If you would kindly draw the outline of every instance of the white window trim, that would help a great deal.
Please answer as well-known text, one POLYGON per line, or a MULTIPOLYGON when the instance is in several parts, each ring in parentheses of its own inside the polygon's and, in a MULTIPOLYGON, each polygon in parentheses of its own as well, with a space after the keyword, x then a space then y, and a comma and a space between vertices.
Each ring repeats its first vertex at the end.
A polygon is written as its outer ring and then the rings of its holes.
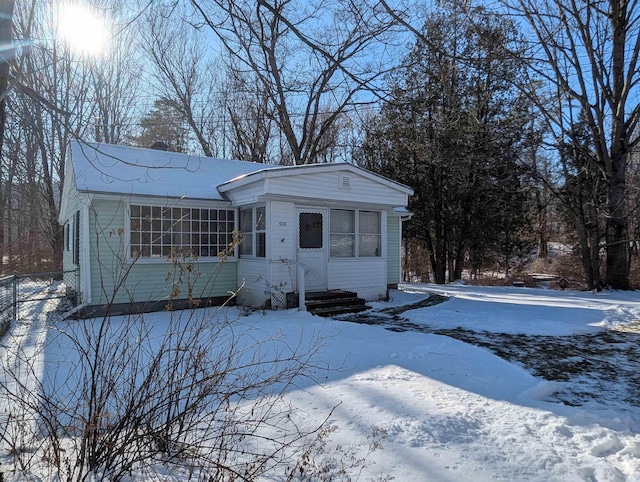
POLYGON ((267 259, 269 247, 268 245, 267 230, 267 208, 265 204, 260 204, 253 206, 244 206, 238 209, 237 220, 238 229, 241 229, 240 220, 240 211, 251 211, 251 223, 252 229, 251 233, 245 233, 252 235, 251 254, 240 254, 240 248, 237 248, 239 259, 250 259, 263 260, 267 259), (265 235, 265 256, 257 256, 257 234, 264 233, 265 235), (257 215, 256 213, 259 208, 264 208, 264 230, 256 230, 257 219, 257 215))
POLYGON ((386 220, 385 211, 381 211, 374 209, 363 209, 331 208, 329 211, 329 239, 333 233, 331 231, 331 213, 335 210, 350 211, 354 212, 354 227, 355 231, 354 236, 354 256, 332 256, 330 242, 329 245, 329 261, 350 260, 369 260, 386 259, 386 250, 385 246, 386 242, 386 220), (379 217, 380 227, 380 231, 379 235, 380 239, 380 254, 377 256, 360 256, 359 252, 360 250, 360 211, 377 213, 379 217))

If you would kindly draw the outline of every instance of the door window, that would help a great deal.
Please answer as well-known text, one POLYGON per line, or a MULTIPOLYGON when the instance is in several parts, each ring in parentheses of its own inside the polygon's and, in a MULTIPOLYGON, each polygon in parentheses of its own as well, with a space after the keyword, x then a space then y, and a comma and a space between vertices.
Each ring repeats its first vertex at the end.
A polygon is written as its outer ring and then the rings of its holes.
POLYGON ((299 214, 299 247, 303 249, 317 249, 323 247, 323 217, 321 213, 309 213, 303 212, 299 214))

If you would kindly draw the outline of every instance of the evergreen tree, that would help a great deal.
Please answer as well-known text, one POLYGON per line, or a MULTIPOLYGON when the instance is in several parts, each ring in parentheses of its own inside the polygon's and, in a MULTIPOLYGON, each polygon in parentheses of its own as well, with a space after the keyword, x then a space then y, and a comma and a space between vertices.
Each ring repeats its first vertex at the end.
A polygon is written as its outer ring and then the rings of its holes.
POLYGON ((130 144, 140 147, 151 147, 154 143, 159 142, 166 144, 169 150, 177 152, 188 152, 189 132, 182 117, 173 107, 171 101, 165 98, 159 98, 154 103, 154 107, 141 119, 140 124, 141 131, 139 135, 130 138, 130 144))
POLYGON ((368 123, 359 161, 369 169, 399 180, 413 187, 416 194, 410 199, 410 208, 414 215, 406 234, 423 240, 428 249, 435 282, 442 283, 460 278, 465 260, 470 259, 474 268, 488 258, 499 258, 507 263, 519 246, 525 222, 526 193, 521 185, 521 170, 517 163, 527 104, 511 86, 520 69, 519 63, 505 58, 504 50, 517 39, 515 29, 508 21, 481 8, 463 6, 455 2, 443 2, 439 11, 428 18, 419 39, 403 61, 401 67, 391 80, 391 94, 378 115, 368 123))

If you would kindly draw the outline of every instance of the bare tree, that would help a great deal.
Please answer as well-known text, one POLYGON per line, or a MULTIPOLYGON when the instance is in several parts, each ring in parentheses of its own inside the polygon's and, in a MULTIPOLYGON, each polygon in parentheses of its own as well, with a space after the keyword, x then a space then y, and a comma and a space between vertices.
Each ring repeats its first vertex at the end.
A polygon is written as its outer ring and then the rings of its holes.
POLYGON ((530 67, 537 78, 545 81, 549 89, 539 89, 539 84, 529 84, 537 90, 530 93, 533 99, 554 98, 556 106, 549 108, 542 102, 537 102, 557 140, 565 138, 574 126, 570 119, 580 112, 592 139, 594 156, 601 168, 606 186, 606 207, 603 211, 606 218, 606 284, 619 289, 629 289, 629 248, 630 244, 627 196, 627 168, 630 154, 640 140, 637 129, 640 110, 636 95, 640 78, 638 59, 640 52, 640 37, 637 33, 637 26, 640 21, 640 7, 636 0, 598 0, 594 2, 566 2, 562 0, 504 0, 504 5, 523 22, 524 27, 533 39, 530 46, 530 67))
POLYGON ((44 8, 31 9, 31 5, 18 4, 13 21, 14 28, 19 37, 52 39, 47 42, 33 43, 28 52, 21 60, 21 69, 15 73, 13 81, 15 87, 11 104, 10 121, 14 127, 4 135, 10 138, 20 131, 24 145, 21 155, 26 162, 17 164, 26 168, 21 177, 13 179, 32 185, 40 198, 40 229, 52 252, 54 268, 61 265, 62 247, 62 232, 57 220, 61 187, 64 177, 67 143, 70 138, 82 135, 92 113, 87 108, 90 97, 89 69, 86 63, 77 61, 69 49, 58 40, 56 35, 50 33, 50 11, 44 8))
POLYGON ((293 164, 317 163, 322 157, 327 138, 338 120, 355 107, 371 100, 359 94, 370 88, 385 74, 384 55, 375 51, 395 24, 386 17, 378 17, 378 10, 365 3, 346 0, 332 3, 330 11, 328 4, 318 6, 293 0, 280 0, 252 2, 219 0, 207 1, 191 0, 192 5, 238 63, 256 76, 259 88, 275 112, 274 120, 283 137, 283 157, 288 154, 290 158, 281 160, 293 164))
POLYGON ((109 48, 97 58, 92 60, 89 64, 94 105, 93 116, 94 129, 92 134, 95 141, 116 144, 124 142, 134 126, 134 119, 139 113, 139 106, 136 100, 141 94, 141 83, 140 68, 144 61, 140 54, 139 31, 131 26, 130 21, 122 16, 124 4, 123 0, 103 0, 104 10, 110 12, 111 27, 114 31, 111 36, 109 48))
MULTIPOLYGON (((277 137, 274 127, 275 112, 267 97, 263 95, 256 78, 252 72, 241 73, 241 69, 232 66, 227 69, 227 77, 222 96, 224 108, 228 115, 232 132, 230 133, 231 157, 265 163, 278 163, 278 151, 272 147, 273 139, 277 137)), ((233 60, 229 60, 233 66, 233 60)))
MULTIPOLYGON (((2 229, 3 233, 11 231, 11 238, 3 241, 3 245, 13 246, 16 234, 25 233, 43 240, 47 246, 45 254, 28 246, 28 251, 36 258, 51 260, 48 269, 57 269, 61 266, 62 246, 62 230, 57 221, 69 139, 80 137, 94 137, 99 141, 121 142, 132 124, 131 120, 136 104, 138 70, 132 67, 135 60, 130 24, 122 20, 114 20, 113 27, 117 34, 112 41, 112 49, 101 58, 90 58, 74 51, 61 38, 57 29, 56 10, 39 2, 17 2, 11 23, 17 39, 38 39, 28 43, 30 48, 19 51, 8 73, 8 85, 2 95, 7 107, 7 120, 12 128, 4 131, 3 142, 7 147, 6 155, 2 157, 2 209, 18 209, 21 226, 11 225, 2 229)), ((105 11, 112 7, 117 10, 117 4, 106 2, 105 11)))
POLYGON ((206 157, 225 156, 224 111, 219 108, 216 93, 221 81, 221 68, 207 49, 207 37, 187 22, 187 13, 177 3, 169 7, 162 6, 149 10, 147 16, 147 26, 143 35, 143 49, 154 67, 155 89, 158 95, 171 105, 174 110, 180 114, 188 125, 200 148, 206 157))
POLYGON ((10 184, 13 173, 11 168, 4 160, 4 154, 3 150, 4 142, 4 136, 6 124, 6 108, 9 85, 10 64, 13 59, 14 50, 13 45, 13 38, 12 21, 15 1, 5 1, 0 4, 0 45, 2 45, 0 52, 0 273, 2 273, 2 268, 4 260, 5 234, 5 208, 7 201, 7 191, 6 187, 10 184))
POLYGON ((2 151, 2 144, 6 122, 6 101, 9 90, 10 66, 13 61, 15 52, 12 21, 15 4, 15 0, 3 1, 0 5, 0 101, 0 154, 2 151))

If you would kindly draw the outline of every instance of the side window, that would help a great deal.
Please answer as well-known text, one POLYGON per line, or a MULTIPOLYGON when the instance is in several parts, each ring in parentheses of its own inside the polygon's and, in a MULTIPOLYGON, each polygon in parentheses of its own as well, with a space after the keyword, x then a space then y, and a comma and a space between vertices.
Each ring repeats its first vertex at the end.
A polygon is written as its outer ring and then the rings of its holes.
POLYGON ((73 264, 79 265, 80 231, 80 211, 76 211, 73 220, 73 228, 74 232, 73 241, 73 264))
POLYGON ((330 254, 331 257, 351 257, 355 256, 355 212, 351 210, 344 210, 332 209, 330 215, 330 241, 331 239, 330 254))
POLYGON ((242 234, 242 242, 240 245, 240 255, 260 257, 264 258, 266 255, 266 208, 262 206, 253 208, 245 209, 240 210, 240 219, 239 227, 242 234))
POLYGON ((331 209, 330 214, 330 236, 331 242, 330 257, 381 257, 382 234, 381 225, 381 212, 358 210, 331 209))
POLYGON ((244 209, 240 211, 239 229, 242 234, 242 241, 239 247, 240 255, 249 256, 253 256, 253 209, 244 209))
POLYGON ((232 244, 233 234, 235 227, 235 211, 227 209, 193 208, 170 207, 139 205, 131 204, 130 209, 130 255, 132 259, 144 258, 166 259, 176 256, 191 256, 197 258, 207 258, 216 257, 227 251, 232 244))
POLYGON ((359 257, 374 257, 381 256, 381 229, 380 212, 359 211, 359 257))
POLYGON ((63 233, 64 239, 64 250, 68 252, 69 251, 71 250, 70 241, 71 241, 70 236, 71 236, 70 229, 71 231, 70 221, 67 221, 64 225, 64 229, 63 233))
POLYGON ((266 222, 265 217, 266 213, 266 209, 263 205, 263 207, 258 207, 255 209, 256 217, 254 225, 255 227, 256 255, 256 257, 266 257, 266 222))

